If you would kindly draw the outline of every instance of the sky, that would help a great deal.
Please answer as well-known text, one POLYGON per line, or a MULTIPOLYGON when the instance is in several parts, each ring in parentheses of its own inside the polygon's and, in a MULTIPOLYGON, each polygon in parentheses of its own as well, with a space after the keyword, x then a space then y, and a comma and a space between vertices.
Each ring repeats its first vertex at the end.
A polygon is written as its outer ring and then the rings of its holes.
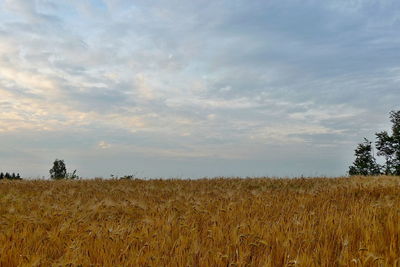
POLYGON ((191 1, 165 0, 156 1, 110 0, 0 0, 0 171, 20 172, 23 177, 39 178, 47 176, 55 158, 64 160, 69 171, 77 170, 78 175, 89 178, 131 175, 150 178, 192 178, 226 176, 344 176, 353 160, 354 148, 365 136, 373 140, 375 132, 390 128, 389 112, 400 108, 400 1, 396 0, 262 0, 191 1))

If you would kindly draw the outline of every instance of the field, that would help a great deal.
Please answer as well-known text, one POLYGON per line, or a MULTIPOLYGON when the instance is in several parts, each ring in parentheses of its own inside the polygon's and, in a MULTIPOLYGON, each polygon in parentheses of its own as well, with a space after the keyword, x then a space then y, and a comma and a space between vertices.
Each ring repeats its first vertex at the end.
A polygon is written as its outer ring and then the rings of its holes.
POLYGON ((351 178, 277 179, 234 179, 168 180, 89 180, 67 181, 0 181, 0 266, 400 266, 400 177, 355 177, 351 178))

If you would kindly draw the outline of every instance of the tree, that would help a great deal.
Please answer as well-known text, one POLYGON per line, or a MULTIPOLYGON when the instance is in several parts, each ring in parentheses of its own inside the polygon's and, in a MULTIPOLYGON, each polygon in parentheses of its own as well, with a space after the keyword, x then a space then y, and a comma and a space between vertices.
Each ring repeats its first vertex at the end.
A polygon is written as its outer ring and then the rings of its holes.
POLYGON ((53 168, 49 171, 50 173, 50 177, 53 179, 79 179, 79 177, 76 173, 76 171, 75 169, 72 173, 68 173, 66 167, 64 160, 60 160, 56 159, 53 164, 53 168))
POLYGON ((392 128, 392 145, 395 151, 394 164, 394 174, 396 175, 400 175, 400 110, 398 111, 392 111, 390 114, 391 122, 393 123, 392 128))
POLYGON ((355 151, 356 159, 353 164, 349 169, 349 174, 354 175, 358 174, 363 175, 386 174, 384 175, 396 175, 400 176, 400 111, 390 111, 390 120, 392 123, 392 134, 390 135, 386 130, 375 134, 376 138, 375 145, 377 149, 377 155, 385 157, 385 164, 381 165, 377 164, 373 155, 372 154, 372 144, 366 139, 361 145, 360 143, 355 151))
POLYGON ((11 180, 22 180, 22 178, 21 178, 19 173, 17 174, 13 173, 11 174, 7 172, 5 173, 1 172, 0 175, 0 180, 4 179, 11 180))
POLYGON ((395 164, 395 149, 393 145, 393 138, 385 131, 383 131, 376 134, 377 142, 376 140, 375 145, 378 151, 376 155, 385 157, 385 164, 382 168, 383 172, 383 174, 389 175, 394 174, 395 170, 394 168, 395 164))
POLYGON ((75 170, 71 173, 67 173, 67 174, 66 178, 69 179, 79 179, 79 177, 76 173, 76 170, 75 170))
POLYGON ((378 164, 376 162, 375 158, 372 153, 372 145, 370 141, 368 139, 364 138, 364 142, 359 144, 358 145, 355 151, 355 154, 356 158, 352 166, 349 167, 349 174, 352 175, 379 175, 380 173, 380 168, 378 164))
POLYGON ((53 164, 53 165, 52 169, 49 170, 51 179, 62 179, 67 178, 67 172, 64 160, 60 160, 56 159, 53 164))
POLYGON ((390 116, 391 122, 393 123, 392 128, 392 135, 390 135, 385 131, 380 132, 376 134, 377 140, 375 144, 378 151, 377 155, 385 157, 385 165, 383 168, 384 174, 389 175, 400 175, 400 110, 398 111, 391 111, 390 116))

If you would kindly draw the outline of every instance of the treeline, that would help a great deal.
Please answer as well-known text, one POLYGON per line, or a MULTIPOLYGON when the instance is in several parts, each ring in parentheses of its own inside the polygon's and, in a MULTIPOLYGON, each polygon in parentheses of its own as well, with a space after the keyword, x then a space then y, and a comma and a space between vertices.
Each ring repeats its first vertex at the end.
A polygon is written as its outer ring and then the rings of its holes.
POLYGON ((384 164, 378 164, 374 155, 372 142, 365 138, 363 143, 360 143, 355 150, 355 159, 352 166, 349 167, 349 175, 393 175, 400 176, 400 111, 390 111, 390 120, 392 123, 392 132, 391 134, 386 131, 383 131, 375 134, 376 138, 375 145, 377 152, 377 156, 380 156, 384 158, 384 164))
POLYGON ((19 173, 15 174, 16 173, 12 173, 12 174, 7 172, 5 173, 1 172, 0 175, 0 180, 4 179, 13 180, 19 180, 23 179, 21 178, 19 173))

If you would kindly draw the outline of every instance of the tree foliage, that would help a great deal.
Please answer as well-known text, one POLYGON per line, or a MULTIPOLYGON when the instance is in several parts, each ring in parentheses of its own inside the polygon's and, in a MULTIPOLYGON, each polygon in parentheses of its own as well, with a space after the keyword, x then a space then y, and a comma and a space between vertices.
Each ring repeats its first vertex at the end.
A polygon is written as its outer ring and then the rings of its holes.
POLYGON ((66 178, 69 179, 79 179, 79 176, 75 173, 78 171, 75 170, 71 173, 67 173, 67 174, 66 178))
POLYGON ((393 172, 394 175, 400 175, 400 110, 396 112, 392 111, 390 117, 393 124, 392 129, 392 145, 394 149, 393 172))
POLYGON ((5 173, 1 172, 0 175, 0 180, 4 179, 13 180, 20 180, 22 179, 19 173, 15 174, 16 173, 12 173, 12 174, 8 172, 5 173))
POLYGON ((53 165, 52 169, 49 170, 51 179, 59 180, 60 179, 77 179, 80 177, 76 174, 76 170, 75 169, 72 173, 68 173, 67 170, 64 160, 60 160, 56 159, 53 164, 53 165))
POLYGON ((349 175, 375 175, 379 174, 392 175, 400 175, 400 111, 390 111, 390 120, 392 123, 392 135, 386 131, 379 132, 375 134, 376 138, 375 146, 377 150, 377 155, 384 157, 385 163, 382 165, 377 164, 374 156, 372 152, 372 143, 365 139, 365 141, 357 146, 355 153, 356 158, 352 166, 349 167, 349 175))
POLYGON ((67 176, 67 171, 66 166, 64 160, 60 160, 56 159, 53 164, 53 166, 49 171, 51 179, 57 179, 55 180, 61 179, 65 179, 67 176))
POLYGON ((395 149, 393 145, 393 138, 386 132, 388 131, 383 131, 375 134, 377 139, 375 143, 375 145, 378 151, 377 155, 379 156, 383 156, 385 159, 385 166, 382 168, 383 174, 389 175, 394 173, 395 159, 395 149))
POLYGON ((353 163, 353 166, 350 166, 349 170, 349 174, 352 175, 376 175, 380 174, 380 168, 375 159, 372 153, 372 144, 368 139, 364 138, 364 142, 359 144, 356 149, 355 152, 356 159, 353 163))

